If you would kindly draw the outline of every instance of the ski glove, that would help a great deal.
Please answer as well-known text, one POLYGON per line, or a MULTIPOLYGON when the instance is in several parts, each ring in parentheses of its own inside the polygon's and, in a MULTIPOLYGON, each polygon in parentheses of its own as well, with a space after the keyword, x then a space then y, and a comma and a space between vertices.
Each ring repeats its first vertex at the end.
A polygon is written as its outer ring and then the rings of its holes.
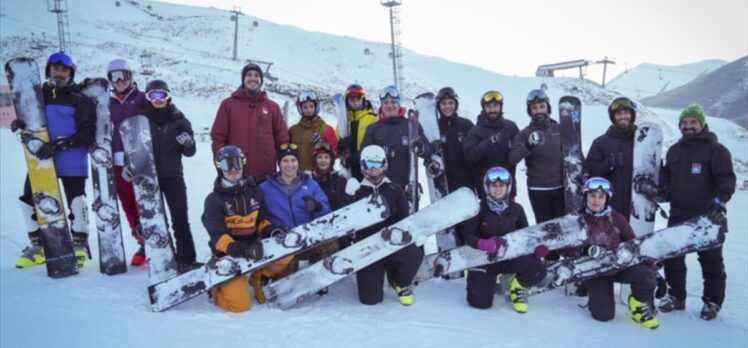
POLYGON ((45 143, 37 150, 35 154, 37 158, 41 160, 45 160, 51 158, 56 152, 63 151, 71 145, 71 141, 67 138, 61 138, 48 143, 45 143))
POLYGON ((308 195, 301 197, 304 201, 304 209, 308 212, 312 213, 316 213, 322 210, 323 206, 322 203, 317 200, 313 197, 309 195, 308 195))
POLYGON ((310 141, 313 147, 322 141, 322 139, 319 133, 315 131, 311 135, 310 141))
POLYGON ((15 133, 19 130, 25 130, 27 126, 25 121, 21 119, 16 119, 12 121, 10 125, 11 129, 12 132, 15 133))
POLYGON ((531 147, 538 145, 542 145, 544 141, 544 134, 540 131, 534 131, 528 135, 528 146, 531 147))
POLYGON ((504 138, 504 137, 501 132, 498 132, 494 134, 489 138, 491 143, 496 144, 502 143, 504 138))
POLYGON ((227 254, 233 257, 239 257, 246 258, 254 260, 259 260, 263 257, 264 253, 262 242, 258 240, 250 243, 248 242, 243 242, 235 241, 230 244, 227 249, 227 254))
POLYGON ((350 196, 354 196, 361 186, 359 182, 356 178, 351 178, 347 180, 345 188, 345 193, 350 196))
POLYGON ((264 228, 262 234, 263 236, 272 238, 286 233, 287 229, 281 226, 272 225, 268 225, 265 229, 264 228))
POLYGON ((423 141, 419 139, 414 139, 410 144, 410 150, 416 154, 418 156, 422 156, 425 152, 425 147, 423 141))
POLYGON ((611 153, 607 161, 608 166, 611 170, 617 167, 623 167, 625 164, 624 158, 624 154, 619 152, 620 153, 611 153))
POLYGON ((126 164, 123 168, 122 175, 121 175, 123 180, 127 182, 132 182, 133 176, 133 174, 131 168, 126 164))
POLYGON ((727 221, 726 214, 727 212, 725 206, 721 202, 719 198, 714 198, 711 205, 708 209, 708 212, 712 217, 721 227, 722 232, 727 232, 727 221))
POLYGON ((656 200, 656 198, 660 196, 660 192, 659 188, 655 182, 650 178, 641 176, 634 180, 633 185, 635 191, 646 196, 652 200, 656 200))
POLYGON ((498 250, 502 243, 501 237, 496 236, 488 238, 479 239, 477 243, 478 249, 486 252, 490 254, 495 254, 498 250))
POLYGON ((176 136, 176 141, 181 145, 187 148, 192 148, 190 147, 194 146, 194 141, 191 135, 187 132, 183 132, 176 136))

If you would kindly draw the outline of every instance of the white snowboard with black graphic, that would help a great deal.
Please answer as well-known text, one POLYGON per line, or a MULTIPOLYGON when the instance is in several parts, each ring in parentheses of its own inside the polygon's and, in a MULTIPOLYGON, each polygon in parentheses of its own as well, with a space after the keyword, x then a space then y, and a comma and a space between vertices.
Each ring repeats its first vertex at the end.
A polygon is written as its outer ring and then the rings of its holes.
POLYGON ((583 177, 583 166, 584 158, 581 147, 581 103, 578 98, 571 96, 563 96, 559 101, 559 118, 562 143, 562 151, 564 158, 564 190, 565 212, 570 214, 579 212, 582 206, 581 190, 583 177))
MULTIPOLYGON (((646 178, 656 185, 659 181, 659 174, 661 163, 661 156, 663 137, 661 128, 656 124, 649 122, 643 122, 638 124, 634 139, 633 162, 633 175, 632 182, 636 182, 642 178, 646 178)), ((659 207, 654 201, 643 194, 637 192, 635 185, 632 185, 632 200, 631 213, 629 222, 634 232, 638 236, 642 236, 653 232, 656 213, 659 207)))

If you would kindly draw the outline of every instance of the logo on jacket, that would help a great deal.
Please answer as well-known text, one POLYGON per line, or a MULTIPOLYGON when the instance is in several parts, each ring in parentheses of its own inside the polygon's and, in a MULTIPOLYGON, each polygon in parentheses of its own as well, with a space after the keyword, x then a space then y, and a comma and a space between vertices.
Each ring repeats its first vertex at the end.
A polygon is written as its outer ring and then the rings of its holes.
POLYGON ((237 215, 237 214, 234 210, 233 205, 230 203, 226 202, 225 204, 226 210, 226 215, 237 215))
POLYGON ((268 108, 263 106, 262 109, 262 113, 266 115, 269 114, 269 110, 267 109, 268 108))
POLYGON ((702 170, 702 167, 700 163, 692 163, 691 170, 691 174, 701 174, 702 170))

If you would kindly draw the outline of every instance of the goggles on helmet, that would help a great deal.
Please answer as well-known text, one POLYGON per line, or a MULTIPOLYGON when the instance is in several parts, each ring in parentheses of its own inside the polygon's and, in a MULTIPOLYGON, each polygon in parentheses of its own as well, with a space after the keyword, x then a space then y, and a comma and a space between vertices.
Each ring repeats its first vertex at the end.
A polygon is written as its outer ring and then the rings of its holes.
POLYGON ((583 193, 587 193, 593 191, 601 190, 610 196, 612 196, 613 192, 612 186, 610 182, 606 179, 601 177, 593 177, 586 181, 583 189, 583 193))
POLYGON ((243 170, 244 166, 244 159, 240 157, 228 157, 218 161, 217 165, 223 172, 227 172, 235 170, 243 170))
POLYGON ((547 101, 548 101, 548 97, 544 91, 539 89, 535 89, 535 90, 530 91, 527 97, 527 104, 531 104, 536 102, 547 101))
POLYGON ((380 91, 379 98, 381 100, 383 100, 388 97, 395 98, 393 99, 399 100, 400 96, 399 91, 393 86, 388 86, 386 87, 380 91))
POLYGON ((501 182, 507 185, 511 184, 512 180, 511 175, 505 168, 501 167, 493 167, 487 171, 484 178, 484 182, 488 184, 488 183, 492 183, 501 182))
POLYGON ((386 164, 386 160, 384 159, 378 160, 380 159, 368 159, 362 161, 362 166, 364 170, 379 169, 384 168, 386 164))
POLYGON ((346 98, 353 97, 365 97, 365 92, 363 88, 359 85, 355 84, 348 87, 345 92, 345 96, 346 98))
POLYGON ((485 104, 485 103, 494 102, 503 103, 503 96, 500 92, 496 91, 489 91, 484 94, 482 98, 482 103, 485 104))
POLYGON ((122 81, 129 81, 131 78, 131 74, 129 71, 123 70, 116 70, 118 71, 113 71, 108 73, 108 78, 110 82, 114 83, 122 81))
POLYGON ((318 101, 318 97, 315 91, 305 91, 300 93, 297 99, 298 104, 299 103, 303 103, 309 101, 315 102, 318 101))
POLYGON ((157 101, 160 100, 165 101, 169 99, 170 95, 169 91, 164 90, 160 89, 155 89, 148 91, 146 94, 146 99, 151 102, 157 101))
POLYGON ((627 108, 635 111, 637 107, 635 103, 631 100, 627 98, 616 98, 611 104, 609 108, 610 111, 615 111, 623 107, 623 108, 627 108))
POLYGON ((292 150, 297 150, 298 148, 298 146, 294 143, 284 143, 279 146, 280 150, 286 150, 290 148, 292 150))

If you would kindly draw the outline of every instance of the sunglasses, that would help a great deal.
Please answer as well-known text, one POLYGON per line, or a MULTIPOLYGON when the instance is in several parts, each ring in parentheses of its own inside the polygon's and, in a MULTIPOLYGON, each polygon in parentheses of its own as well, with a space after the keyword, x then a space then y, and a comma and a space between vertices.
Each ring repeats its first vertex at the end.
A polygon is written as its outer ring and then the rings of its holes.
POLYGON ((502 103, 503 103, 503 96, 500 92, 496 91, 489 91, 484 94, 482 98, 483 103, 495 102, 502 103))
POLYGON ((400 95, 398 90, 393 86, 388 86, 383 89, 380 92, 379 96, 380 100, 382 100, 388 97, 390 97, 395 99, 399 99, 400 95))
POLYGON ((108 74, 108 78, 110 82, 114 83, 122 81, 128 81, 131 79, 131 75, 129 71, 121 70, 117 70, 119 71, 113 71, 108 74))
POLYGON ((160 101, 165 101, 169 99, 170 97, 170 92, 165 90, 159 89, 153 89, 155 90, 151 90, 146 93, 146 99, 151 102, 157 101, 162 100, 160 101))
POLYGON ((501 182, 508 185, 511 184, 511 175, 505 168, 501 167, 495 167, 488 170, 485 176, 485 181, 488 183, 492 183, 501 182))
POLYGON ((386 163, 386 160, 385 160, 368 159, 361 162, 363 169, 366 170, 380 169, 385 167, 386 163))
POLYGON ((294 143, 284 143, 279 146, 280 150, 284 151, 290 148, 292 150, 297 150, 298 148, 298 146, 294 143))

